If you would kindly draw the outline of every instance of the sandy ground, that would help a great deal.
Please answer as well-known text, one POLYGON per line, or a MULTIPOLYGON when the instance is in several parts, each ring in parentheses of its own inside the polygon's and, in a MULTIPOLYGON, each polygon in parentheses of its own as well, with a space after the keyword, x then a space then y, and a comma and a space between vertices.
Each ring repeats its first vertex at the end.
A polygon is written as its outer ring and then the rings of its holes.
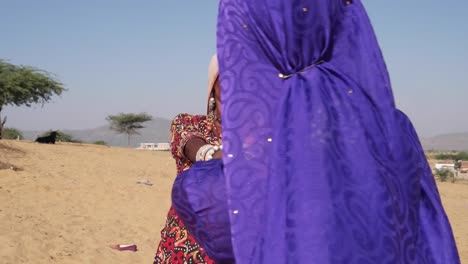
MULTIPOLYGON (((0 264, 35 263, 151 263, 170 202, 171 184, 175 177, 175 166, 169 152, 154 152, 101 146, 64 144, 50 145, 40 145, 27 142, 0 141, 0 163, 15 165, 16 169, 0 169, 0 264), (137 244, 139 252, 121 252, 110 249, 109 244, 137 244), (140 179, 150 179, 154 186, 135 184, 140 179)), ((463 263, 468 263, 468 184, 439 183, 440 193, 454 230, 463 263)))
POLYGON ((0 160, 20 167, 24 171, 0 170, 0 263, 111 263, 151 263, 170 202, 170 188, 175 175, 175 166, 169 152, 151 152, 120 148, 86 145, 47 145, 2 141, 4 145, 15 147, 21 151, 4 150, 0 146, 0 160), (109 244, 137 244, 139 252, 121 252, 110 249, 109 244), (150 179, 154 186, 135 184, 139 179, 150 179))

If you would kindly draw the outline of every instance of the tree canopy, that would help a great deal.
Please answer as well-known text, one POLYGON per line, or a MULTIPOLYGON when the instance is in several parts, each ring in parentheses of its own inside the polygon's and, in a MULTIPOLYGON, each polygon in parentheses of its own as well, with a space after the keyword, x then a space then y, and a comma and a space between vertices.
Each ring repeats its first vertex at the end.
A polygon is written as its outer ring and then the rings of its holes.
POLYGON ((120 113, 116 115, 109 115, 106 119, 110 124, 110 128, 120 134, 127 134, 127 142, 130 146, 130 138, 132 135, 139 134, 137 130, 144 128, 143 123, 153 120, 152 116, 145 113, 120 113))
POLYGON ((29 107, 33 104, 39 103, 43 104, 49 102, 54 95, 61 95, 66 90, 61 82, 60 82, 51 74, 43 70, 28 66, 18 66, 0 59, 0 140, 3 128, 6 122, 6 117, 2 119, 1 112, 3 107, 8 105, 21 106, 25 106, 29 107))

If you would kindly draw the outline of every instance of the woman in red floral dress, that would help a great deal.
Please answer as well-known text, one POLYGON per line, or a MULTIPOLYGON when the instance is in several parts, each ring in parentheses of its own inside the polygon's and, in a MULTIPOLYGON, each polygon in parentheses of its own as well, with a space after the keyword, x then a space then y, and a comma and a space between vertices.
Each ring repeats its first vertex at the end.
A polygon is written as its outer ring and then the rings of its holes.
MULTIPOLYGON (((198 115, 180 114, 175 117, 171 125, 170 135, 171 141, 171 151, 176 163, 178 174, 187 169, 196 161, 200 148, 207 145, 220 146, 221 142, 220 105, 220 97, 218 77, 218 66, 216 56, 214 56, 211 61, 209 71, 208 93, 209 97, 208 115, 198 115)), ((178 263, 183 264, 212 264, 214 262, 205 252, 190 233, 173 208, 171 207, 168 214, 165 226, 161 232, 161 240, 158 246, 154 262, 156 264, 178 263)), ((221 158, 221 152, 219 151, 213 154, 213 158, 221 158)))

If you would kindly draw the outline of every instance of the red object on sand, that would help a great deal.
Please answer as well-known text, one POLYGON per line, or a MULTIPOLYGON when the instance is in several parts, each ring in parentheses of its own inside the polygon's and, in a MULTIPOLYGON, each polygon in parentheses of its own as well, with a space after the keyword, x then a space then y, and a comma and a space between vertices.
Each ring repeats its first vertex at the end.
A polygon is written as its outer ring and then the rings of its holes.
POLYGON ((118 245, 109 246, 113 249, 120 251, 131 251, 136 252, 137 250, 137 246, 134 244, 128 245, 124 245, 116 244, 118 245))

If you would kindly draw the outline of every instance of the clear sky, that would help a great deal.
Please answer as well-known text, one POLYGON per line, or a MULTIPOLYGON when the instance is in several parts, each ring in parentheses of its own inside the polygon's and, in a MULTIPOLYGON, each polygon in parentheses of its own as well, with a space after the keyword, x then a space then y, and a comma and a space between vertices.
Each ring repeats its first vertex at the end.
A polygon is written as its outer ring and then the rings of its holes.
MULTIPOLYGON (((207 69, 210 57, 215 51, 215 37, 218 0, 195 0, 178 1, 156 0, 84 0, 74 1, 52 0, 0 0, 0 57, 13 63, 35 66, 54 73, 70 90, 43 107, 8 107, 5 112, 9 117, 8 126, 26 130, 49 129, 78 129, 93 128, 105 124, 106 115, 121 112, 147 112, 156 116, 171 118, 179 112, 203 113, 206 89, 207 69)), ((363 0, 367 8, 382 47, 391 76, 398 107, 409 115, 421 136, 430 136, 445 133, 468 132, 468 16, 468 0, 443 0, 416 1, 400 0, 389 1, 373 0, 363 0)))

